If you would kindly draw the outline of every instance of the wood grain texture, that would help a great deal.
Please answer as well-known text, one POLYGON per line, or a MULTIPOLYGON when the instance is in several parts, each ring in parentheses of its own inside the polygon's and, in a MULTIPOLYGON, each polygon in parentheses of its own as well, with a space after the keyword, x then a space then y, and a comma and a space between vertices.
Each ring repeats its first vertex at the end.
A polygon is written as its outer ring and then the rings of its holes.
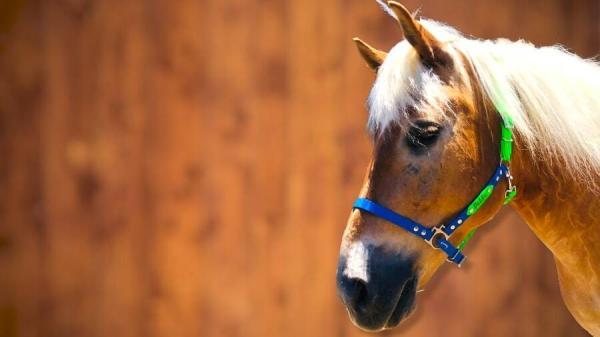
MULTIPOLYGON (((343 225, 371 154, 365 130, 364 102, 373 78, 354 49, 351 39, 356 34, 380 49, 388 49, 401 38, 398 28, 370 1, 281 1, 272 0, 120 1, 72 0, 9 2, 0 19, 0 336, 367 336, 352 325, 335 293, 335 268, 343 225)), ((467 252, 471 263, 461 271, 448 265, 421 296, 417 314, 408 324, 383 336, 540 336, 585 336, 561 303, 552 257, 513 212, 506 210, 476 238, 467 252)), ((404 5, 478 37, 524 38, 540 44, 562 43, 585 57, 597 54, 600 44, 598 1, 572 1, 409 0, 404 5)))

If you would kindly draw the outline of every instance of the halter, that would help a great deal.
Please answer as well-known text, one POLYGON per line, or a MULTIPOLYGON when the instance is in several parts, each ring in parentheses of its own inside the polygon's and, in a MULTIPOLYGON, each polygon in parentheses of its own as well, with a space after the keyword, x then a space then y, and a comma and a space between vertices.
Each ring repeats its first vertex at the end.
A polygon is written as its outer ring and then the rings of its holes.
POLYGON ((477 229, 471 230, 456 248, 448 239, 467 219, 478 211, 486 202, 493 193, 499 182, 504 178, 507 182, 504 204, 508 204, 516 195, 517 191, 516 186, 513 185, 509 167, 512 151, 513 136, 512 131, 512 120, 505 111, 502 106, 498 106, 503 121, 501 124, 500 161, 494 173, 481 191, 469 205, 455 217, 447 223, 432 227, 427 227, 393 211, 367 198, 360 198, 355 201, 353 208, 372 214, 396 225, 424 241, 433 248, 443 251, 447 256, 447 261, 455 263, 460 267, 465 258, 462 251, 477 229))

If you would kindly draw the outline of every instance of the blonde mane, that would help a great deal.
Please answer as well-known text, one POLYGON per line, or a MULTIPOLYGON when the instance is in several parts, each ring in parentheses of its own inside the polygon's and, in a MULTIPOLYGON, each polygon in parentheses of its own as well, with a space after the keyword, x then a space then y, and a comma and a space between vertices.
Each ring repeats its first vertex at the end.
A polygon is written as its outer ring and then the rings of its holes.
MULTIPOLYGON (((472 65, 484 92, 491 101, 504 106, 514 122, 514 128, 520 142, 517 146, 530 152, 538 160, 558 163, 566 168, 572 176, 587 182, 591 187, 597 187, 600 174, 600 67, 594 60, 585 60, 559 46, 544 47, 538 48, 524 41, 510 41, 502 39, 494 41, 466 38, 454 29, 434 21, 420 20, 421 24, 434 34, 436 38, 450 46, 449 53, 454 53, 459 72, 465 72, 457 53, 463 54, 472 65)), ((433 113, 442 114, 448 112, 448 100, 443 89, 444 85, 436 75, 421 65, 415 52, 405 40, 393 47, 380 70, 368 100, 369 116, 369 129, 374 133, 384 130, 390 123, 407 120, 406 108, 413 107, 433 113)))

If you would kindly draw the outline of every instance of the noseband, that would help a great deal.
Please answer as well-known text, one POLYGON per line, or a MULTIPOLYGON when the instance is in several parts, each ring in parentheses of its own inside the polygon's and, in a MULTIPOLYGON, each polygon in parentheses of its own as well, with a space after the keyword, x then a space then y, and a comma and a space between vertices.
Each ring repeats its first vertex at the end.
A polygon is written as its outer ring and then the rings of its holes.
POLYGON ((465 259, 462 250, 474 233, 476 228, 469 232, 456 247, 449 241, 450 237, 467 219, 478 211, 486 202, 493 193, 500 181, 504 179, 507 181, 504 204, 508 204, 516 195, 517 191, 512 182, 509 166, 512 150, 512 121, 508 115, 500 110, 503 121, 501 125, 500 162, 491 178, 473 201, 458 215, 445 224, 432 227, 427 227, 391 210, 372 200, 365 198, 360 198, 355 201, 353 208, 372 214, 400 227, 410 233, 423 240, 433 248, 443 251, 447 256, 447 260, 460 266, 465 259))

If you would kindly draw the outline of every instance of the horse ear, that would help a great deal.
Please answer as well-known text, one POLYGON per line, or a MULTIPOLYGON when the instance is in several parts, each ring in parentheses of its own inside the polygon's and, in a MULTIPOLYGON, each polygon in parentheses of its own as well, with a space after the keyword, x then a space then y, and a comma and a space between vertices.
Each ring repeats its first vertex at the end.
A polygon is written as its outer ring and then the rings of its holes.
POLYGON ((443 63, 448 60, 448 55, 443 51, 441 43, 427 30, 416 20, 412 16, 408 10, 401 4, 397 2, 391 1, 388 4, 389 8, 393 11, 402 29, 406 39, 416 50, 420 56, 424 64, 431 66, 437 63, 443 63))
POLYGON ((353 41, 355 42, 359 52, 370 68, 375 71, 379 68, 384 61, 387 55, 387 53, 376 49, 372 47, 358 38, 354 38, 353 41))

